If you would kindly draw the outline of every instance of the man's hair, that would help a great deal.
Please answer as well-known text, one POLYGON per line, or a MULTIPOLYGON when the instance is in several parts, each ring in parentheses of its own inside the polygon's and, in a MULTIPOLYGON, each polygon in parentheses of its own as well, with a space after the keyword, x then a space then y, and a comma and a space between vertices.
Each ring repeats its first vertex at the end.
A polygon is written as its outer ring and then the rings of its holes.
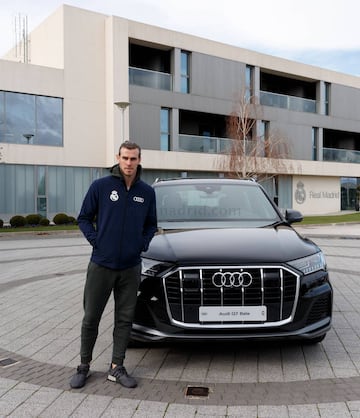
POLYGON ((119 156, 121 153, 121 149, 124 148, 131 150, 136 149, 140 150, 139 151, 139 158, 141 155, 141 147, 137 144, 133 142, 128 141, 124 141, 120 146, 119 151, 119 156))

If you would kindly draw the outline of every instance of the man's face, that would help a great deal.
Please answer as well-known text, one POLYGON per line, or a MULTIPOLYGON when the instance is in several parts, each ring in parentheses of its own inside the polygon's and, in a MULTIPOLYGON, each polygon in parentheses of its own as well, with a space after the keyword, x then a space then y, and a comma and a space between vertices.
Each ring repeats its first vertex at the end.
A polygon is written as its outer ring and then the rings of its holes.
POLYGON ((139 165, 141 160, 139 156, 139 150, 137 149, 132 149, 122 148, 119 155, 117 155, 117 158, 119 165, 120 168, 123 173, 123 175, 127 177, 134 178, 136 174, 138 165, 139 165))

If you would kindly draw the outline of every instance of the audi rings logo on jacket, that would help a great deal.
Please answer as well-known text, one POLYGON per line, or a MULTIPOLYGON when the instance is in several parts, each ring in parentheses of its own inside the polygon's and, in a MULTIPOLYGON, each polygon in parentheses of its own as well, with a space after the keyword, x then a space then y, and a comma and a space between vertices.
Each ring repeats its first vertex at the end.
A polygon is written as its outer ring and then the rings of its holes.
POLYGON ((214 286, 219 287, 226 287, 228 288, 233 287, 237 288, 240 287, 249 287, 252 283, 253 279, 251 274, 247 272, 216 272, 212 277, 212 282, 214 286))
POLYGON ((135 196, 133 198, 134 201, 140 203, 144 203, 144 199, 143 197, 135 196))

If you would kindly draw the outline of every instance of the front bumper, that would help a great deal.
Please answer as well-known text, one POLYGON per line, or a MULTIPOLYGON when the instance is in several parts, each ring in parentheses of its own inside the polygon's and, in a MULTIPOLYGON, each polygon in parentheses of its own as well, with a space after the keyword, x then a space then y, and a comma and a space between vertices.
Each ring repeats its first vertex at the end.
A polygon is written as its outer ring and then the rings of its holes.
POLYGON ((195 332, 189 333, 171 333, 135 324, 133 326, 131 338, 134 340, 142 342, 157 342, 180 341, 223 341, 260 340, 264 339, 269 340, 283 340, 281 339, 308 340, 314 339, 321 337, 329 331, 331 327, 331 317, 322 320, 315 324, 297 330, 280 332, 280 330, 276 331, 256 332, 258 331, 236 333, 235 331, 225 333, 209 332, 205 332, 199 333, 195 332))

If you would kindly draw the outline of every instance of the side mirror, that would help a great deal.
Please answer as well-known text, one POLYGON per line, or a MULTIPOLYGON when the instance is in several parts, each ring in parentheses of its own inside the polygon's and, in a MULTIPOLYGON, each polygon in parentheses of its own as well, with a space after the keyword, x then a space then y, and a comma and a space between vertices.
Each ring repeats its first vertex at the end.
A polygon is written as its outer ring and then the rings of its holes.
POLYGON ((287 209, 285 212, 285 217, 286 221, 290 224, 297 222, 301 222, 303 219, 303 215, 299 211, 291 209, 287 209))

